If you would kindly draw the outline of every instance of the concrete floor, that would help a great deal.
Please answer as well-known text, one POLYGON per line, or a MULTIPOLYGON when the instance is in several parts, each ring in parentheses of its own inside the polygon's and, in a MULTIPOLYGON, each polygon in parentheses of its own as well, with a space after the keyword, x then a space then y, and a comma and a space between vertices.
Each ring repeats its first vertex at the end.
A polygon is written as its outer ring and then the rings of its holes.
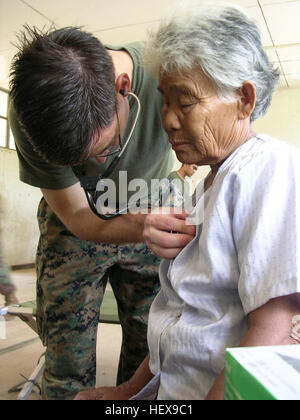
MULTIPOLYGON (((8 390, 24 380, 22 375, 28 378, 35 368, 41 355, 45 350, 36 334, 22 321, 19 318, 15 317, 5 323, 6 329, 5 339, 0 339, 0 400, 16 400, 19 393, 8 393, 8 390)), ((99 324, 97 347, 97 386, 107 386, 114 385, 116 380, 117 368, 121 342, 121 329, 119 325, 103 324, 99 324)), ((23 302, 35 299, 35 273, 33 269, 27 269, 12 272, 13 280, 17 288, 17 296, 19 301, 23 302)), ((40 400, 38 391, 34 391, 30 396, 29 400, 40 400)), ((0 307, 4 306, 4 297, 0 294, 0 307)))

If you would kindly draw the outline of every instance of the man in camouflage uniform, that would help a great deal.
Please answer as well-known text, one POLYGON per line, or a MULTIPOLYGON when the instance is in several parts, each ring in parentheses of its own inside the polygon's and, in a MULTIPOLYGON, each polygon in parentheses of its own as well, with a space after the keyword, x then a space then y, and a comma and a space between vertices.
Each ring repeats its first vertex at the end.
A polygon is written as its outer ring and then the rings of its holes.
MULTIPOLYGON (((96 354, 95 350, 100 307, 108 280, 112 288, 118 304, 119 319, 122 326, 123 337, 117 383, 124 383, 136 369, 136 360, 148 352, 147 342, 144 338, 147 333, 147 324, 149 308, 159 289, 159 280, 157 275, 160 259, 150 252, 144 243, 118 245, 93 243, 79 240, 70 233, 51 210, 43 199, 39 205, 38 217, 41 233, 37 256, 37 277, 44 280, 38 283, 37 295, 38 319, 40 335, 45 346, 51 346, 46 355, 47 370, 45 372, 46 386, 48 371, 51 377, 57 368, 61 376, 68 379, 67 388, 78 390, 78 378, 72 378, 72 372, 79 372, 83 386, 90 387, 94 384, 96 372, 96 354), (56 238, 55 242, 49 248, 49 228, 45 227, 51 221, 51 235, 56 238), (52 332, 54 322, 60 333, 52 332), (57 287, 59 278, 62 286, 57 287), (86 370, 87 364, 92 367, 86 370), (63 238, 60 242, 57 238, 63 238)), ((51 394, 51 398, 59 398, 61 391, 56 385, 51 394)))
MULTIPOLYGON (((114 173, 108 176, 119 186, 119 171, 126 171, 129 186, 131 180, 144 179, 149 186, 152 179, 164 179, 172 170, 174 162, 170 145, 161 125, 162 98, 157 90, 157 80, 141 67, 140 46, 133 44, 128 46, 104 48, 97 38, 75 28, 63 28, 51 33, 41 35, 33 30, 23 38, 24 42, 13 64, 11 91, 14 108, 10 109, 9 117, 19 158, 21 180, 42 190, 43 196, 38 212, 40 235, 37 257, 37 318, 40 336, 47 347, 45 372, 43 378, 43 397, 49 399, 71 399, 82 389, 95 387, 97 330, 101 303, 107 282, 111 283, 117 301, 123 338, 118 377, 118 384, 130 378, 147 353, 147 322, 150 305, 159 289, 158 269, 160 261, 144 244, 143 233, 145 214, 126 214, 109 221, 100 220, 90 210, 84 192, 71 168, 84 160, 88 176, 103 173, 114 158, 104 153, 119 137, 127 138, 136 114, 136 103, 125 93, 133 91, 139 98, 143 108, 131 140, 114 173), (101 122, 108 110, 113 111, 108 125, 101 122), (96 120, 96 128, 91 136, 91 126, 96 120)), ((178 246, 176 236, 174 234, 174 247, 178 246)))

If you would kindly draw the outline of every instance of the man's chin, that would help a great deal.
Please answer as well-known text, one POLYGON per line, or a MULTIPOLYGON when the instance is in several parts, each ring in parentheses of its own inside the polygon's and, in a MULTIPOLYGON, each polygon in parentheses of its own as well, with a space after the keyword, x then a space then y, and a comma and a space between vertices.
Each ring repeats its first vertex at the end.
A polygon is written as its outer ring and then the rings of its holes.
POLYGON ((108 157, 94 157, 94 159, 98 162, 96 163, 103 164, 106 162, 107 158, 108 157))

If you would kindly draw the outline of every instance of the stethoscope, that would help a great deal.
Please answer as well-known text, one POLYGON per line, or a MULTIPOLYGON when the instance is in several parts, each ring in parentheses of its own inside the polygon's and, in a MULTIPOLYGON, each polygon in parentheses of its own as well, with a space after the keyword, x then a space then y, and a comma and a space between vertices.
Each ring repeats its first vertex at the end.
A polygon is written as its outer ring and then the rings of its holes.
POLYGON ((103 220, 111 220, 125 213, 129 210, 129 207, 126 207, 113 213, 104 214, 97 210, 96 204, 99 197, 99 182, 108 178, 112 173, 115 169, 127 147, 136 126, 137 121, 139 117, 141 106, 139 98, 132 92, 128 92, 125 94, 124 90, 120 90, 120 93, 124 96, 128 95, 133 97, 136 101, 137 105, 137 109, 136 113, 135 118, 130 131, 122 148, 118 154, 113 160, 103 174, 96 176, 84 176, 83 171, 82 165, 80 166, 73 167, 73 171, 78 178, 81 186, 84 190, 90 208, 94 214, 98 217, 103 220))

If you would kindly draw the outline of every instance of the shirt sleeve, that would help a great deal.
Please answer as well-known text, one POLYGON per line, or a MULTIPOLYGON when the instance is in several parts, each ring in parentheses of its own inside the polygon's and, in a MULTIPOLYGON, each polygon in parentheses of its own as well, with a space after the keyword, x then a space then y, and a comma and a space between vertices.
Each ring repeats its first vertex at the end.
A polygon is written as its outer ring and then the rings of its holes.
POLYGON ((66 188, 78 182, 77 178, 70 167, 63 167, 52 165, 44 160, 33 148, 26 136, 21 129, 14 109, 10 105, 9 112, 9 121, 14 137, 19 163, 19 176, 21 181, 35 187, 49 189, 61 189, 66 188))
POLYGON ((240 272, 239 285, 239 293, 246 315, 266 303, 273 298, 300 292, 300 181, 300 152, 296 149, 291 153, 289 147, 278 147, 277 150, 268 151, 257 156, 246 164, 237 175, 234 188, 233 229, 233 235, 236 247, 240 272))

